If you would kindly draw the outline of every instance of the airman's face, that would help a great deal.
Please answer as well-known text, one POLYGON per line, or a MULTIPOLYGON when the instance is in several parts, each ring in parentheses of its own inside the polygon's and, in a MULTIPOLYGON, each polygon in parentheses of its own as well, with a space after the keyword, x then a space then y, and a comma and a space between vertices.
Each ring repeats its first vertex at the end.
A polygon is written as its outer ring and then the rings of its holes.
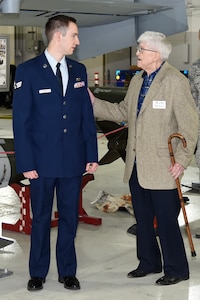
POLYGON ((80 44, 79 38, 78 35, 78 27, 75 23, 71 22, 70 22, 68 27, 67 28, 66 33, 65 35, 61 35, 60 40, 60 45, 61 49, 60 49, 63 53, 63 55, 69 55, 73 54, 73 53, 76 48, 76 46, 80 44))

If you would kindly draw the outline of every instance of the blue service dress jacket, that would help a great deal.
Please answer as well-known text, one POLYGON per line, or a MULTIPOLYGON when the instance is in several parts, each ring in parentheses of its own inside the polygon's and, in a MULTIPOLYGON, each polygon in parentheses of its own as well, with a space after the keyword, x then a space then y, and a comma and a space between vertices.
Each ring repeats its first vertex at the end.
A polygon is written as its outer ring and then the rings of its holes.
POLYGON ((97 148, 96 129, 92 106, 87 89, 87 78, 86 69, 84 65, 66 57, 69 75, 68 87, 64 96, 62 96, 58 81, 51 67, 48 62, 44 53, 32 59, 21 64, 17 67, 14 86, 13 109, 13 120, 14 140, 17 172, 20 173, 33 170, 37 170, 39 176, 48 177, 74 177, 82 175, 85 171, 86 163, 91 162, 98 162, 97 148))

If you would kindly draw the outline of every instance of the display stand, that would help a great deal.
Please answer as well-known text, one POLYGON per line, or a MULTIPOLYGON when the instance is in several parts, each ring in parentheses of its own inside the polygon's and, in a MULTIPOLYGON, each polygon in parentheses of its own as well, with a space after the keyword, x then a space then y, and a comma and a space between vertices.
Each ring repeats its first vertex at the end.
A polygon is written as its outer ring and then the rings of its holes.
MULTIPOLYGON (((21 204, 20 215, 21 215, 18 221, 14 224, 2 223, 2 229, 7 230, 8 230, 29 234, 31 233, 32 222, 30 204, 30 186, 28 185, 23 185, 15 184, 15 183, 10 185, 15 191, 17 194, 20 200, 21 204)), ((82 183, 80 196, 79 209, 79 221, 82 222, 89 224, 95 225, 99 225, 103 224, 101 218, 92 217, 88 215, 82 205, 82 190, 86 185, 89 181, 94 180, 94 175, 92 174, 85 174, 82 179, 82 183)), ((58 212, 54 212, 54 217, 51 221, 51 227, 56 227, 58 224, 58 212)))
MULTIPOLYGON (((3 237, 2 234, 2 224, 0 221, 0 249, 1 249, 13 243, 15 241, 8 238, 3 237)), ((1 278, 12 275, 13 273, 12 271, 8 271, 8 269, 6 268, 4 269, 0 269, 0 278, 1 278)))
MULTIPOLYGON (((79 201, 79 222, 81 222, 93 225, 101 225, 102 223, 102 219, 100 218, 89 216, 83 207, 82 203, 83 201, 82 191, 84 187, 85 187, 88 182, 94 180, 94 176, 95 175, 86 173, 82 178, 81 191, 79 201)), ((55 217, 58 218, 58 212, 55 212, 55 217)))

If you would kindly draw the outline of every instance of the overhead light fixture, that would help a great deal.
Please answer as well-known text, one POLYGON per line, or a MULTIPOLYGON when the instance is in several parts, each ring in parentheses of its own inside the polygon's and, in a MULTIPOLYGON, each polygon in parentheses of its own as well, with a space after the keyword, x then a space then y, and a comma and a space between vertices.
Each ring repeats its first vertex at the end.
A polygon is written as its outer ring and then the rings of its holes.
POLYGON ((4 13, 7 14, 19 14, 20 12, 20 8, 23 1, 24 0, 1 0, 0 3, 0 11, 3 15, 4 13))

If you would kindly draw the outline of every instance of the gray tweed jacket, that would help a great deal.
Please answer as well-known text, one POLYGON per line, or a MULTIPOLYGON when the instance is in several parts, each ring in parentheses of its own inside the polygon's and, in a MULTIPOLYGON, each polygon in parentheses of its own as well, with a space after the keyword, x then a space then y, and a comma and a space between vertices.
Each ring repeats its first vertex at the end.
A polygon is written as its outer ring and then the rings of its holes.
POLYGON ((175 160, 180 164, 186 168, 192 159, 198 136, 198 114, 196 106, 190 90, 189 80, 175 68, 166 61, 156 76, 153 81, 146 96, 139 114, 137 118, 137 106, 138 98, 143 80, 142 76, 143 71, 133 77, 124 100, 119 103, 112 103, 95 98, 94 109, 94 113, 95 117, 117 122, 128 121, 128 137, 126 151, 126 159, 124 177, 124 182, 128 182, 130 178, 134 165, 134 161, 136 160, 139 184, 144 188, 151 189, 172 189, 176 187, 175 182, 168 170, 171 164, 168 148, 168 137, 174 133, 179 133, 183 135, 188 143, 185 149, 180 138, 172 138, 172 144, 175 160))

